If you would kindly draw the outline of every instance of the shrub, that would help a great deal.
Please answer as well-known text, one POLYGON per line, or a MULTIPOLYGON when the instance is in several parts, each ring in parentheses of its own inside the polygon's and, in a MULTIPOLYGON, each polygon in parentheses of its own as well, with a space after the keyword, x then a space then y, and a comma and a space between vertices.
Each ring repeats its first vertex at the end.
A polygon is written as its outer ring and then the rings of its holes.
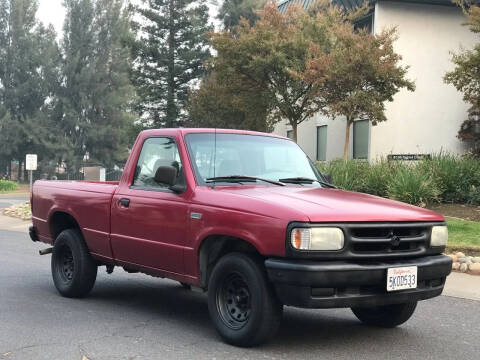
POLYGON ((467 196, 467 203, 469 204, 476 205, 480 205, 480 187, 478 187, 472 186, 467 196))
POLYGON ((363 184, 367 175, 369 166, 368 162, 352 160, 345 161, 341 159, 337 159, 327 163, 319 163, 318 167, 321 172, 325 174, 331 174, 333 178, 333 182, 340 188, 353 191, 360 191, 364 188, 363 184))
POLYGON ((18 186, 19 185, 15 182, 6 180, 0 180, 0 192, 12 191, 17 190, 18 186))
POLYGON ((418 168, 414 167, 410 168, 406 167, 399 170, 394 177, 392 177, 389 185, 388 186, 387 193, 389 198, 424 207, 428 204, 439 200, 440 191, 437 184, 435 183, 430 175, 421 172, 418 168))
POLYGON ((480 186, 480 161, 472 156, 459 157, 449 154, 442 153, 433 155, 431 159, 427 159, 418 164, 418 167, 422 173, 429 174, 436 183, 441 192, 440 197, 442 201, 447 202, 465 203, 469 201, 470 194, 472 190, 480 186))

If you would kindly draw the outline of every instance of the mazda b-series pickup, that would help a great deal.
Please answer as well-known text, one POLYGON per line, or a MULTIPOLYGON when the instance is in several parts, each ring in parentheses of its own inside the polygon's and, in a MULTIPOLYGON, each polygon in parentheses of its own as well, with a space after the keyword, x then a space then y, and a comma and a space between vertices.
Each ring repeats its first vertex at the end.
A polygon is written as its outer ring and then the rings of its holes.
POLYGON ((142 131, 136 140, 119 182, 65 181, 38 181, 34 183, 32 199, 33 225, 30 229, 31 239, 52 245, 40 253, 52 253, 51 268, 54 284, 61 295, 68 297, 84 297, 93 289, 99 266, 105 266, 108 273, 118 266, 129 272, 140 272, 179 281, 184 286, 208 291, 208 306, 211 318, 218 332, 227 342, 240 346, 257 345, 271 338, 279 326, 284 305, 306 308, 326 308, 349 307, 360 321, 370 325, 392 327, 402 324, 412 316, 418 301, 440 295, 451 268, 451 258, 442 255, 449 235, 443 217, 435 212, 379 197, 337 189, 316 168, 295 142, 275 135, 247 131, 180 128, 142 131))

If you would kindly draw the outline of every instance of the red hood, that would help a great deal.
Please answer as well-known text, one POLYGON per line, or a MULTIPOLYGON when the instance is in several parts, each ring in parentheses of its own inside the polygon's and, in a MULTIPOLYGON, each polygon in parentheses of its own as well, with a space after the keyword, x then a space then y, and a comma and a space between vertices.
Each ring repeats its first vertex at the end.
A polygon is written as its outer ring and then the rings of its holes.
POLYGON ((217 187, 221 192, 239 196, 244 196, 260 200, 265 205, 269 204, 273 205, 271 215, 275 216, 275 211, 279 208, 288 208, 305 216, 312 222, 349 222, 376 221, 380 222, 391 221, 444 221, 443 216, 433 211, 417 207, 400 202, 366 194, 346 191, 337 189, 318 188, 295 186, 278 187, 270 186, 234 186, 230 187, 217 187))

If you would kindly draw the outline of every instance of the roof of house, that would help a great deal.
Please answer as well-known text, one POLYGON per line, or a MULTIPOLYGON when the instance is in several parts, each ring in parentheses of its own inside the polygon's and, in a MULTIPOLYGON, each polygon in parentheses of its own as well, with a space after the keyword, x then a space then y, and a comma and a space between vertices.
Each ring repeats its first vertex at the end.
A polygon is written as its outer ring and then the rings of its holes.
MULTIPOLYGON (((278 3, 278 7, 281 12, 285 11, 292 5, 298 3, 302 4, 302 8, 307 8, 317 0, 280 0, 278 3)), ((333 0, 333 2, 348 9, 355 8, 360 6, 366 1, 375 2, 381 0, 333 0)), ((395 0, 398 2, 421 3, 427 4, 442 5, 454 6, 451 0, 395 0)))

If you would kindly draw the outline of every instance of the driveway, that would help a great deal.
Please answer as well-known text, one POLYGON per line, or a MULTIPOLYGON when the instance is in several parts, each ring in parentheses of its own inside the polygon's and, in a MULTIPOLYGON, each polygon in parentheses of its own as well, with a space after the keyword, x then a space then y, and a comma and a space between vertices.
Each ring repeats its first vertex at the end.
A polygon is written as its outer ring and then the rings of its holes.
POLYGON ((25 232, 0 230, 0 359, 79 359, 102 360, 119 359, 357 359, 474 359, 480 354, 479 330, 480 318, 480 302, 444 296, 420 303, 412 319, 400 328, 384 330, 361 325, 348 309, 320 310, 304 310, 287 307, 279 333, 273 342, 261 347, 250 349, 236 348, 222 343, 210 322, 205 294, 185 290, 176 282, 154 278, 140 274, 128 274, 117 268, 111 276, 100 267, 98 280, 90 297, 83 299, 70 299, 59 297, 50 278, 50 256, 39 256, 37 251, 47 245, 32 243, 25 232))

